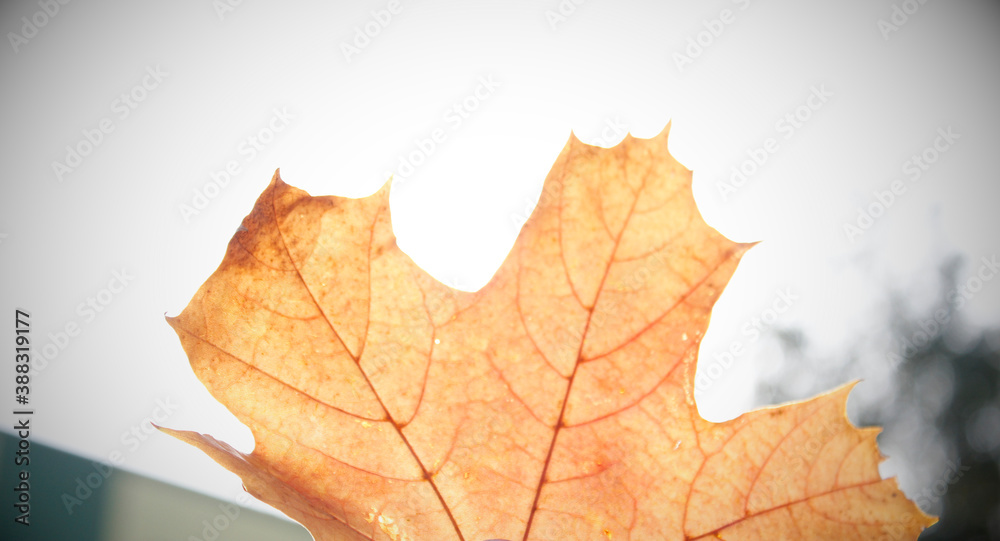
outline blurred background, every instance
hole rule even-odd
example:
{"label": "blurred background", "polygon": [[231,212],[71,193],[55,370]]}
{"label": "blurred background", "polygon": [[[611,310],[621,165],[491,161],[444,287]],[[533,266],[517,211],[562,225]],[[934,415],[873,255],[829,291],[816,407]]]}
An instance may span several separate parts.
{"label": "blurred background", "polygon": [[[706,221],[734,241],[763,241],[747,254],[715,309],[700,354],[695,393],[702,416],[719,422],[760,406],[804,398],[859,379],[847,406],[855,425],[881,424],[882,474],[896,476],[907,495],[941,520],[920,539],[1000,539],[1000,406],[999,213],[1000,185],[994,161],[1000,142],[1000,3],[988,0],[919,3],[915,0],[848,1],[821,5],[783,0],[717,0],[701,3],[589,0],[288,2],[267,4],[251,0],[103,1],[39,0],[1,3],[3,122],[0,144],[6,176],[0,191],[0,308],[32,313],[31,528],[14,525],[12,490],[4,487],[0,539],[309,539],[305,530],[242,492],[240,481],[198,451],[152,430],[150,423],[209,433],[247,452],[254,446],[249,432],[199,384],[163,315],[176,315],[218,264],[230,237],[279,166],[284,180],[315,195],[366,196],[393,177],[391,203],[398,244],[421,266],[450,286],[473,291],[489,281],[537,200],[543,178],[571,132],[587,143],[613,147],[626,135],[650,138],[670,122],[670,151],[693,172],[695,197]],[[14,374],[0,386],[0,484],[17,485]]]}

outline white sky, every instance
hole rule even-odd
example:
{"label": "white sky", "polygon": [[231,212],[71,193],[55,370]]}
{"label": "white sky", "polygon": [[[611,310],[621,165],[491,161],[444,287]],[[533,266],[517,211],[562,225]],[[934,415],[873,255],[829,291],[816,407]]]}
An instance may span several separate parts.
{"label": "white sky", "polygon": [[[995,154],[998,143],[997,5],[982,1],[927,3],[885,40],[877,22],[891,16],[893,2],[798,3],[789,1],[639,2],[460,2],[399,0],[397,12],[368,44],[347,59],[343,49],[388,1],[323,6],[301,2],[245,2],[220,18],[209,1],[69,3],[15,51],[10,39],[39,8],[34,3],[6,4],[0,26],[9,39],[0,49],[4,78],[2,149],[7,175],[0,204],[1,307],[32,310],[37,345],[72,322],[82,329],[33,381],[36,439],[98,460],[122,451],[125,468],[230,500],[240,482],[195,450],[157,433],[133,449],[120,438],[167,398],[179,406],[164,425],[203,431],[249,451],[253,438],[200,386],[163,314],[177,314],[221,260],[227,241],[279,166],[285,181],[312,193],[363,196],[375,191],[424,138],[441,129],[444,141],[392,193],[394,226],[401,247],[434,276],[465,289],[477,289],[490,278],[516,236],[515,220],[537,196],[542,180],[572,129],[583,141],[612,146],[625,135],[612,127],[623,124],[637,137],[651,137],[671,121],[671,151],[693,171],[698,205],[709,223],[736,241],[765,241],[749,253],[718,304],[702,349],[703,360],[739,341],[752,347],[698,398],[707,419],[729,419],[753,406],[755,367],[776,352],[748,339],[743,326],[772,305],[780,288],[799,297],[776,325],[804,327],[813,348],[836,354],[886,319],[885,283],[911,288],[916,307],[931,302],[940,257],[957,252],[969,261],[959,276],[972,276],[981,257],[999,253]],[[905,179],[904,165],[949,127],[961,136],[892,205],[864,234],[849,242],[842,227],[895,179]],[[114,128],[60,183],[51,166],[105,118]],[[179,208],[233,159],[240,171],[200,213],[185,221]],[[724,198],[716,186],[771,137],[778,147],[738,191]],[[968,321],[997,324],[1000,286],[988,282],[961,312]],[[76,307],[97,294],[120,268],[135,277],[91,322]],[[271,123],[275,107],[291,114],[287,125],[252,157],[239,145]],[[116,98],[132,91],[156,67],[165,73],[126,116]],[[778,121],[807,105],[816,88],[829,94],[794,131]],[[445,112],[475,94],[484,77],[500,86],[480,89],[475,110],[459,122]],[[679,69],[677,58],[700,35],[707,48]],[[554,28],[545,13],[568,13]],[[3,407],[0,422],[9,427],[9,407]]]}

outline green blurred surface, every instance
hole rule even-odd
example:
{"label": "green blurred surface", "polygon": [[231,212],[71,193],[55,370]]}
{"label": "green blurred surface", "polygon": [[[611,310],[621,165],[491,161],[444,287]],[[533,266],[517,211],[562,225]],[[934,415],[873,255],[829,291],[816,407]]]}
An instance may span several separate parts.
{"label": "green blurred surface", "polygon": [[[30,449],[30,525],[26,527],[14,522],[18,512],[15,508],[17,477],[22,468],[12,464],[17,438],[6,432],[0,432],[0,490],[2,494],[3,519],[0,528],[0,540],[9,541],[31,540],[116,541],[183,541],[271,540],[308,541],[312,538],[305,529],[296,523],[234,505],[208,496],[117,469],[109,470],[86,459],[32,442]],[[86,485],[88,478],[93,487],[81,488],[81,483]],[[76,503],[71,499],[81,496]]]}

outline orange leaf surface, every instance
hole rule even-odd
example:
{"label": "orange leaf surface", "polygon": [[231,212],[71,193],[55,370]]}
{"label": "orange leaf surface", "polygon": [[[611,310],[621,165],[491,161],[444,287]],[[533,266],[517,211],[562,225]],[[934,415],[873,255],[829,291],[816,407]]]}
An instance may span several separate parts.
{"label": "orange leaf surface", "polygon": [[257,445],[246,455],[207,435],[165,429],[242,477],[246,490],[304,524],[318,540],[383,541],[793,539],[913,539],[933,521],[903,496],[894,479],[881,479],[875,428],[854,428],[844,414],[850,385],[808,401],[755,411],[720,424],[699,417],[692,392],[698,349],[713,306],[749,245],[732,243],[702,221],[691,192],[691,173],[668,154],[667,130],[652,139],[627,138],[611,150],[585,145],[572,136],[549,173],[538,205],[502,266],[484,288],[474,294],[453,290],[434,280],[397,247],[391,226],[387,186],[368,198],[313,197],[282,182],[277,173],[229,245],[223,262],[177,318],[170,318],[195,372],[211,393],[251,429]]}

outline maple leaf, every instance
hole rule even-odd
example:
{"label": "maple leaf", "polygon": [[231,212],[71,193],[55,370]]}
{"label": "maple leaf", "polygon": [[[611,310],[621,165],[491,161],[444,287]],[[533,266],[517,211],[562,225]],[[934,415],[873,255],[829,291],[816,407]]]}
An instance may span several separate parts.
{"label": "maple leaf", "polygon": [[397,247],[390,222],[388,184],[368,198],[313,197],[282,182],[277,173],[229,244],[224,260],[177,318],[170,318],[195,372],[211,393],[252,430],[256,448],[248,455],[201,433],[163,429],[200,449],[242,478],[247,491],[305,525],[318,540],[465,541],[487,540],[912,539],[934,521],[903,496],[894,479],[881,479],[875,428],[855,428],[844,414],[850,385],[808,401],[754,411],[724,423],[709,423],[698,416],[693,390],[698,348],[713,306],[749,245],[730,242],[702,220],[691,194],[691,173],[667,152],[668,127],[654,139],[627,138],[610,150],[589,146],[571,136],[546,179],[539,203],[503,264],[486,286],[474,294],[453,290],[434,280]]}

